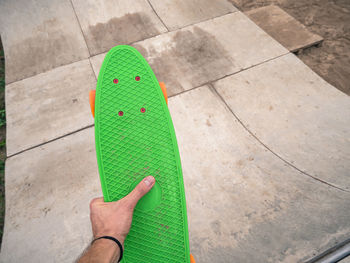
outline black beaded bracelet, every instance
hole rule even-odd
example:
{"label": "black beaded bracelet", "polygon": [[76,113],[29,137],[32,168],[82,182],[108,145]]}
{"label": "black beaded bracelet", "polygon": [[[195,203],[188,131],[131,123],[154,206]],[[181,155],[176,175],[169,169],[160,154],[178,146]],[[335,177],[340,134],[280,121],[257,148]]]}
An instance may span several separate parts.
{"label": "black beaded bracelet", "polygon": [[99,237],[93,240],[91,243],[92,245],[96,240],[103,239],[108,239],[113,241],[119,246],[120,250],[120,257],[118,261],[119,263],[122,259],[123,255],[123,249],[122,245],[116,238],[109,236],[103,236]]}

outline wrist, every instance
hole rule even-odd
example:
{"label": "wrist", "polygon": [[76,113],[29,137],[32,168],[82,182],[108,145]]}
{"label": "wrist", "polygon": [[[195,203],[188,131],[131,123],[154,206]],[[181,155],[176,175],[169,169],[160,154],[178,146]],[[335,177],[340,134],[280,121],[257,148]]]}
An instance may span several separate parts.
{"label": "wrist", "polygon": [[100,239],[93,241],[93,242],[87,252],[80,258],[78,262],[81,263],[95,262],[96,263],[107,263],[116,262],[120,257],[120,253],[121,253],[118,245],[113,242],[112,240],[104,239]]}
{"label": "wrist", "polygon": [[[100,241],[99,243],[98,243],[100,247],[109,252],[109,255],[113,255],[112,261],[110,260],[106,261],[109,262],[115,262],[115,261],[117,258],[119,263],[122,260],[123,256],[123,249],[124,251],[123,245],[119,240],[114,237],[110,236],[102,236],[97,238],[96,238],[92,241],[92,245],[97,242]],[[115,247],[116,245],[118,249],[116,250],[115,251]],[[112,242],[112,243],[110,242],[111,240]]]}
{"label": "wrist", "polygon": [[95,240],[91,246],[93,250],[95,250],[100,251],[103,256],[106,260],[105,262],[114,262],[120,258],[120,252],[121,252],[119,247],[114,241],[102,238],[102,239]]}
{"label": "wrist", "polygon": [[[118,240],[121,244],[124,249],[124,245],[125,237],[122,235],[117,234],[106,231],[100,233],[94,234],[93,239],[97,241],[93,241],[94,243],[102,239],[97,239],[104,236],[109,236],[114,238]],[[103,237],[102,240],[104,239]]]}

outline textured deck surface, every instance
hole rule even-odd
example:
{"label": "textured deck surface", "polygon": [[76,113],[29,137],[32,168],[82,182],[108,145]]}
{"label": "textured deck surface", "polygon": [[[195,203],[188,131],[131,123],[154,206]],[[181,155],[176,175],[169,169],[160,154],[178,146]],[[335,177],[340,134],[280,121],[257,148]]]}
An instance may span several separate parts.
{"label": "textured deck surface", "polygon": [[129,193],[135,185],[148,175],[153,175],[156,180],[156,184],[148,195],[151,200],[146,203],[142,200],[136,207],[130,232],[125,242],[125,262],[189,262],[189,255],[186,206],[180,158],[173,126],[166,103],[158,82],[151,69],[138,51],[128,46],[118,46],[109,52],[100,73],[96,92],[95,119],[96,150],[105,201],[113,201],[121,199]]}

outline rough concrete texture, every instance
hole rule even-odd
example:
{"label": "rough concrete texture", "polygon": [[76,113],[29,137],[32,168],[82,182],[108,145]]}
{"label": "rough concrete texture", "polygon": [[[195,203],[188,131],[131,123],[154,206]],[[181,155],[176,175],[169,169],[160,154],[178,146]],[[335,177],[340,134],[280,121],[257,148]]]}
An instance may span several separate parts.
{"label": "rough concrete texture", "polygon": [[[167,84],[169,96],[180,94],[168,99],[177,135],[181,154],[187,198],[191,250],[199,262],[302,262],[346,239],[350,232],[349,145],[349,129],[350,117],[349,100],[321,79],[283,47],[239,11],[170,32],[162,34],[133,44],[150,63],[159,80]],[[151,1],[153,7],[145,1],[134,1],[132,6],[128,1],[101,0],[97,2],[74,0],[72,6],[69,0],[0,2],[0,27],[5,49],[7,68],[7,81],[12,82],[46,70],[50,71],[7,85],[6,94],[8,135],[7,144],[9,157],[6,163],[6,217],[0,262],[71,262],[77,258],[91,239],[88,205],[92,198],[101,194],[94,147],[93,127],[77,131],[93,123],[88,102],[88,91],[94,88],[96,82],[93,71],[97,74],[105,54],[86,59],[89,54],[82,32],[84,32],[91,54],[103,52],[116,44],[134,42],[166,31],[161,19],[172,29],[236,10],[223,1],[174,1],[174,7],[167,1]],[[82,26],[81,32],[74,9]],[[63,66],[59,66],[78,60],[82,61]],[[151,8],[159,12],[160,20]]]}
{"label": "rough concrete texture", "polygon": [[59,66],[87,58],[89,54],[82,34],[71,4],[69,0],[54,0],[50,1],[42,0],[21,0],[15,1],[5,0],[0,2],[0,31],[5,53],[6,71],[6,83],[10,83],[48,70]]}
{"label": "rough concrete texture", "polygon": [[292,52],[318,44],[323,41],[322,37],[309,31],[306,27],[282,9],[275,5],[271,5],[251,10],[246,13],[254,22],[285,47]]}
{"label": "rough concrete texture", "polygon": [[248,133],[213,90],[203,87],[171,98],[169,104],[179,144],[182,161],[189,218],[191,249],[198,262],[302,262],[332,246],[337,242],[345,240],[350,230],[350,223],[348,219],[350,215],[350,193],[330,187],[304,175],[278,158]]}
{"label": "rough concrete texture", "polygon": [[72,2],[82,27],[89,50],[91,55],[95,55],[107,51],[114,46],[122,44],[127,44],[154,36],[167,31],[167,30],[152,9],[152,8],[146,0],[136,0],[132,1],[126,0],[77,0],[73,0]]}
{"label": "rough concrete texture", "polygon": [[350,256],[349,256],[345,258],[338,263],[350,263]]}
{"label": "rough concrete texture", "polygon": [[218,91],[236,115],[251,132],[276,154],[305,173],[350,192],[350,98],[346,95],[327,83],[292,54],[288,54],[219,81],[214,84]]}
{"label": "rough concrete texture", "polygon": [[221,16],[225,14],[233,12],[238,10],[227,0],[219,0],[215,1],[209,0],[190,0],[192,1],[184,0],[149,0],[155,11],[157,13],[169,30],[173,30],[205,20],[216,17]]}
{"label": "rough concrete texture", "polygon": [[92,238],[91,227],[89,221],[89,203],[92,198],[102,195],[99,180],[95,152],[93,127],[10,158],[6,161],[6,200],[7,204],[5,228],[2,245],[0,262],[73,262],[83,251]]}
{"label": "rough concrete texture", "polygon": [[[187,199],[191,250],[198,262],[300,262],[344,239],[350,230],[349,218],[350,214],[349,193],[330,187],[302,174],[275,156],[246,131],[225,105],[213,89],[205,86],[170,98],[169,104],[176,131],[181,153]],[[6,167],[6,196],[7,204],[5,233],[0,262],[71,262],[81,253],[91,237],[88,213],[88,204],[90,199],[101,194],[95,157],[93,127],[15,156],[8,159]]]}
{"label": "rough concrete texture", "polygon": [[59,67],[47,72],[10,84],[6,86],[6,106],[7,128],[7,155],[9,156],[21,151],[48,141],[93,124],[93,120],[88,101],[88,96],[89,90],[94,89],[96,84],[96,80],[92,69],[88,59]]}
{"label": "rough concrete texture", "polygon": [[[210,20],[172,32],[168,33],[133,44],[145,57],[150,64],[159,81],[163,81],[167,86],[169,96],[200,86],[206,83],[236,72],[289,52],[275,41],[244,15],[240,11]],[[105,54],[102,54],[91,58],[91,60],[94,70],[97,75]]]}

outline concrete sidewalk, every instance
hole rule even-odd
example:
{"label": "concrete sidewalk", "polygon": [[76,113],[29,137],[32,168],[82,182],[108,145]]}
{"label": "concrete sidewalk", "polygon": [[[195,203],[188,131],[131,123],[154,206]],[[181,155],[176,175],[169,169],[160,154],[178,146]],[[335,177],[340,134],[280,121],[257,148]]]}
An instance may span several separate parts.
{"label": "concrete sidewalk", "polygon": [[302,262],[348,238],[350,233],[350,98],[327,83],[240,12],[228,1],[190,0],[139,0],[131,2],[126,0],[68,1],[21,0],[0,2],[0,27],[6,58],[7,159],[6,166],[6,209],[5,230],[0,257],[1,262],[73,262],[91,239],[88,205],[91,198],[101,195],[94,145],[93,124],[88,102],[88,91],[95,87],[98,73],[106,51],[117,44],[131,44],[141,52],[152,66],[158,79],[166,83],[170,97],[169,104],[180,148],[186,192],[191,250],[198,262]]}

